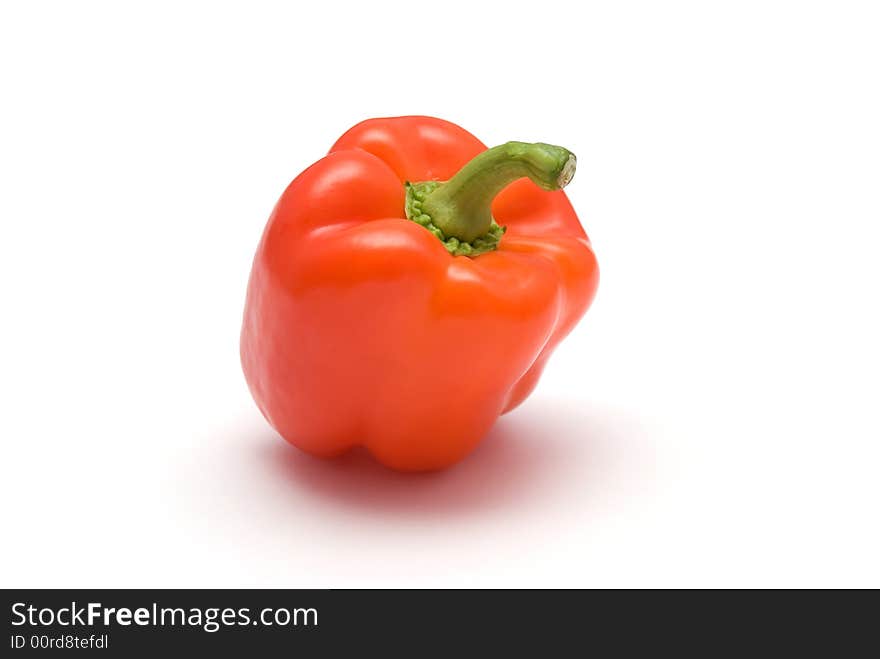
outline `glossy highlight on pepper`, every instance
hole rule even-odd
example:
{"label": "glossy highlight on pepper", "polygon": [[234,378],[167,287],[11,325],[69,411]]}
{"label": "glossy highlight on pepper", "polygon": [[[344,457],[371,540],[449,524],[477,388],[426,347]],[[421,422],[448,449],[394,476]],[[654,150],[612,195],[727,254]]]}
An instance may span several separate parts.
{"label": "glossy highlight on pepper", "polygon": [[472,451],[500,415],[516,407],[532,392],[552,351],[586,312],[598,286],[598,268],[591,244],[562,188],[572,179],[577,160],[565,148],[539,143],[511,142],[489,149],[464,129],[437,118],[415,116],[366,120],[344,133],[326,156],[300,174],[285,190],[271,215],[256,252],[248,286],[241,338],[241,362],[252,395],[267,420],[287,441],[314,455],[330,458],[362,445],[383,465],[406,471],[432,470],[452,465]]}

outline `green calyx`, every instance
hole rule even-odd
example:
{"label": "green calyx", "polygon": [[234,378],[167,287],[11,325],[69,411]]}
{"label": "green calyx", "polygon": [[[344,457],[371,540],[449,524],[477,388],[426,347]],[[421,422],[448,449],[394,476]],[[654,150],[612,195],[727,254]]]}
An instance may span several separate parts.
{"label": "green calyx", "polygon": [[414,183],[406,182],[405,212],[407,218],[426,228],[440,240],[449,253],[455,256],[476,256],[496,249],[499,242],[506,229],[500,226],[493,220],[488,231],[470,242],[462,241],[453,236],[446,236],[442,230],[432,222],[431,217],[422,212],[424,202],[427,196],[443,183],[437,181],[427,181]]}
{"label": "green calyx", "polygon": [[491,204],[497,194],[515,180],[527,177],[544,190],[559,190],[569,183],[575,172],[577,158],[569,151],[561,147],[540,143],[509,142],[482,152],[470,161],[448,181],[406,182],[405,217],[426,228],[438,238],[452,255],[473,257],[496,249],[505,231],[491,216]]}

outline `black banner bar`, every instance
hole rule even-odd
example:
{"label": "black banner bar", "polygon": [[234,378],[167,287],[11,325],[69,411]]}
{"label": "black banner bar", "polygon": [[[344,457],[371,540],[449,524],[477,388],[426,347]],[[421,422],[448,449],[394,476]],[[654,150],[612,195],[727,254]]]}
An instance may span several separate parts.
{"label": "black banner bar", "polygon": [[359,654],[414,655],[430,650],[468,656],[475,641],[494,650],[534,648],[542,656],[567,656],[604,648],[634,652],[648,645],[679,648],[690,645],[714,654],[714,650],[788,650],[805,642],[815,650],[830,638],[836,655],[845,645],[869,636],[876,625],[877,594],[868,592],[869,607],[855,593],[765,592],[560,591],[288,590],[3,590],[7,624],[4,657],[41,650],[91,652],[107,656],[218,651],[250,654],[257,651],[332,653],[356,648]]}

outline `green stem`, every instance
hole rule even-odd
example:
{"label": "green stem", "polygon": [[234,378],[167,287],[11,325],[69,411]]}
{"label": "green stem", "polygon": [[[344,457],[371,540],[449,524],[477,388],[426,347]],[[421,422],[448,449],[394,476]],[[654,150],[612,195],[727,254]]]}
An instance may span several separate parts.
{"label": "green stem", "polygon": [[491,203],[498,193],[515,180],[527,177],[544,189],[550,191],[564,188],[574,175],[577,161],[573,153],[561,147],[540,143],[509,142],[485,151],[474,158],[447,182],[439,185],[425,196],[421,204],[421,212],[429,217],[432,224],[441,230],[444,235],[465,242],[470,243],[487,234],[492,226]]}

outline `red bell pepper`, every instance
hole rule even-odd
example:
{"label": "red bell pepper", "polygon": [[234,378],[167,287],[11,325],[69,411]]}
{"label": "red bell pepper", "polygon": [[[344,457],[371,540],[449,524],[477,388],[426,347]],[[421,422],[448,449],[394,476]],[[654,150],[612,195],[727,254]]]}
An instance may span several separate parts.
{"label": "red bell pepper", "polygon": [[561,147],[513,142],[489,149],[462,128],[440,119],[417,116],[368,120],[347,131],[324,157],[299,175],[286,189],[271,215],[255,256],[248,288],[241,339],[241,360],[248,385],[263,415],[285,439],[314,456],[335,456],[362,444],[384,465],[403,470],[429,470],[451,465],[472,451],[500,414],[518,406],[534,388],[550,353],[587,310],[598,285],[598,269],[591,245],[563,191],[575,169],[575,156]]}

